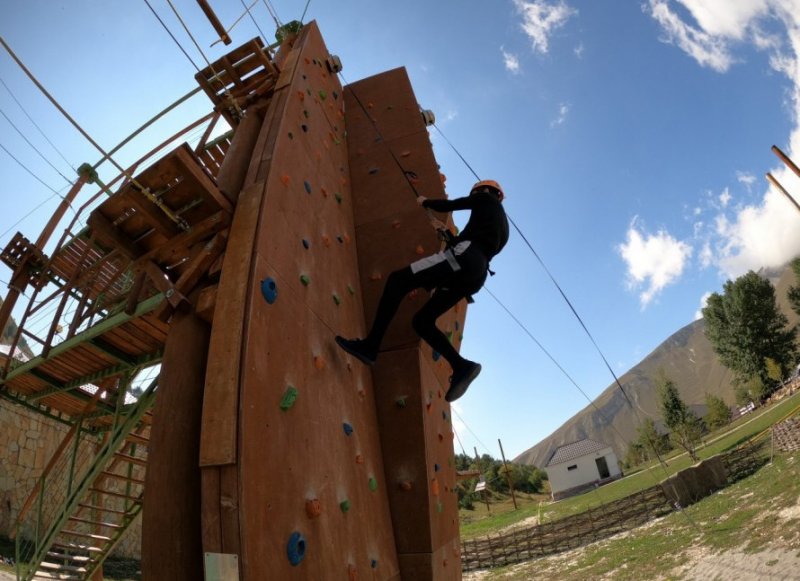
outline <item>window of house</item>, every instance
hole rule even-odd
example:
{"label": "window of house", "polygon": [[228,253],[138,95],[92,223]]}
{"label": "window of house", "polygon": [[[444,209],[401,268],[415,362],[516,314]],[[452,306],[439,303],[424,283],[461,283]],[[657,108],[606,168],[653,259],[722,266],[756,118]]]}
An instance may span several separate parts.
{"label": "window of house", "polygon": [[567,469],[569,471],[575,470],[577,469],[577,465],[570,465],[572,466],[568,466]]}

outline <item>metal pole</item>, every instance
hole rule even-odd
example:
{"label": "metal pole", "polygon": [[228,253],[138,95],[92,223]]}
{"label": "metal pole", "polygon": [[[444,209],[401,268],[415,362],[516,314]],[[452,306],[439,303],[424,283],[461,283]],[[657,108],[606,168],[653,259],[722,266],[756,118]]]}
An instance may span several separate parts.
{"label": "metal pole", "polygon": [[509,488],[511,492],[512,499],[514,506],[515,510],[518,510],[515,494],[512,481],[506,460],[501,440],[498,437],[498,442],[500,449]]}

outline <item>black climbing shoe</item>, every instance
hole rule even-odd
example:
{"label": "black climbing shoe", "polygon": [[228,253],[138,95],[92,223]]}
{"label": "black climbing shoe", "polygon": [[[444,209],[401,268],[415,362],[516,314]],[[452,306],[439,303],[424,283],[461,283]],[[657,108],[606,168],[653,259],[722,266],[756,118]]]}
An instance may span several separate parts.
{"label": "black climbing shoe", "polygon": [[344,350],[351,355],[368,365],[372,365],[376,362],[377,353],[367,347],[364,340],[349,340],[337,335],[335,338],[336,343]]}
{"label": "black climbing shoe", "polygon": [[451,386],[445,396],[446,401],[451,402],[455,401],[465,394],[469,386],[478,376],[482,369],[480,364],[467,360],[458,370],[454,372],[451,378]]}

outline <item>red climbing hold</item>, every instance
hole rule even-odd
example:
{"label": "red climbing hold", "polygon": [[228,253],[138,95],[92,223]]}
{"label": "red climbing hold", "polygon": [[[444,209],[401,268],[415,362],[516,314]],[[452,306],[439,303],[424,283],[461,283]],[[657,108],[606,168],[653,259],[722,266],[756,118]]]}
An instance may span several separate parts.
{"label": "red climbing hold", "polygon": [[415,250],[416,254],[420,255],[424,255],[425,253],[424,247],[422,245],[418,245]]}
{"label": "red climbing hold", "polygon": [[325,365],[325,360],[320,356],[314,356],[313,360],[315,368],[318,370],[320,370],[324,369]]}
{"label": "red climbing hold", "polygon": [[317,517],[321,515],[322,510],[320,500],[315,498],[306,501],[306,513],[308,517],[312,519]]}
{"label": "red climbing hold", "polygon": [[281,182],[286,186],[288,186],[290,182],[290,178],[289,175],[285,174],[282,174],[280,178]]}

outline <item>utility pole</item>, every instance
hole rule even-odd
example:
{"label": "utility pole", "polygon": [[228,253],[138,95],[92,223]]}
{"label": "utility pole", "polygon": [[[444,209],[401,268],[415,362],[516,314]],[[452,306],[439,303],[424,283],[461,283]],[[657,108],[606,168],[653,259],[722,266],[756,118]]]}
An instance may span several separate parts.
{"label": "utility pole", "polygon": [[514,489],[511,477],[506,460],[501,440],[498,437],[498,442],[500,449],[505,471],[508,484],[511,494],[515,510],[518,510]]}

